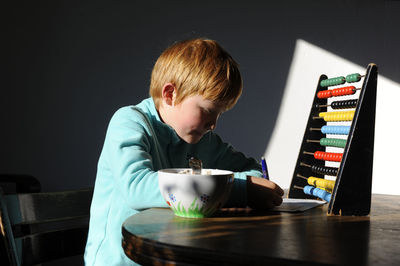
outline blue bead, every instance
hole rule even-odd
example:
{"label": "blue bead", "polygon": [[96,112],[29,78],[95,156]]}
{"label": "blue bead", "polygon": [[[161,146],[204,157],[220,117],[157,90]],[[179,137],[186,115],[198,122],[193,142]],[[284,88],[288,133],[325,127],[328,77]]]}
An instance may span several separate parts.
{"label": "blue bead", "polygon": [[348,135],[350,130],[350,126],[322,126],[321,131],[324,134],[333,134]]}
{"label": "blue bead", "polygon": [[304,193],[310,195],[315,196],[324,200],[328,202],[331,200],[331,194],[324,190],[311,186],[305,186],[303,189]]}

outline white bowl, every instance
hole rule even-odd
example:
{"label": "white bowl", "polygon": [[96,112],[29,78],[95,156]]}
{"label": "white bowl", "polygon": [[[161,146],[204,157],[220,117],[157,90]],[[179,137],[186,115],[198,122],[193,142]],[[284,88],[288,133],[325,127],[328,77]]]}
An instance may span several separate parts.
{"label": "white bowl", "polygon": [[233,172],[225,170],[211,169],[202,169],[202,174],[191,174],[191,169],[187,168],[176,168],[172,169],[165,169],[158,171],[159,183],[160,192],[167,203],[176,215],[183,217],[199,218],[208,217],[212,215],[225,204],[229,197],[231,189],[233,184],[234,178]]}

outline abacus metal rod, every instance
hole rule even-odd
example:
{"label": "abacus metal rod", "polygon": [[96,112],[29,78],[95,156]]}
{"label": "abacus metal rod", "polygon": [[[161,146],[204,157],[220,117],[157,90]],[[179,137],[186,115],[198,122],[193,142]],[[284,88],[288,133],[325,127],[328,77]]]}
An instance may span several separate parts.
{"label": "abacus metal rod", "polygon": [[309,143],[320,143],[320,140],[313,140],[307,139],[306,142]]}
{"label": "abacus metal rod", "polygon": [[300,161],[300,166],[313,167],[311,165],[301,162]]}
{"label": "abacus metal rod", "polygon": [[296,174],[296,176],[302,178],[306,180],[308,180],[308,178],[303,176],[299,174]]}
{"label": "abacus metal rod", "polygon": [[[360,75],[360,79],[366,76],[364,75]],[[353,83],[352,81],[351,83]],[[347,82],[347,81],[346,80],[346,82]]]}

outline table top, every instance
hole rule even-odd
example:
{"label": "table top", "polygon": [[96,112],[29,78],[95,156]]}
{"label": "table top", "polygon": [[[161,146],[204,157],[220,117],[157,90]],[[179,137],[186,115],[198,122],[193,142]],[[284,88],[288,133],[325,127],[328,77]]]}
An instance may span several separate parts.
{"label": "table top", "polygon": [[303,212],[295,213],[283,213],[267,211],[256,211],[248,209],[222,209],[214,217],[199,219],[176,217],[170,209],[158,208],[149,209],[128,218],[123,225],[122,229],[124,250],[128,257],[141,264],[166,264],[170,263],[207,265],[211,264],[246,265],[252,264],[297,265],[400,265],[400,196],[378,195],[372,195],[371,216],[327,216],[327,204]]}

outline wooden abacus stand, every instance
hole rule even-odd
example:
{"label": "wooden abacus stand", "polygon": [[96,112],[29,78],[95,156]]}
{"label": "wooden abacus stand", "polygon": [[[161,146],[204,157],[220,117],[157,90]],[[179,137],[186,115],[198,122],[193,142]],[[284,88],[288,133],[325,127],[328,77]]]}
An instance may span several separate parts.
{"label": "wooden abacus stand", "polygon": [[[377,76],[377,66],[374,64],[369,64],[365,75],[353,118],[337,176],[331,199],[328,208],[328,215],[359,216],[367,215],[370,213],[371,201],[372,174],[373,161],[374,139],[376,100]],[[305,176],[312,176],[324,178],[324,175],[313,173],[309,167],[300,166],[301,161],[306,164],[324,166],[326,161],[316,160],[311,156],[304,154],[303,151],[315,151],[322,148],[319,143],[307,142],[307,139],[321,139],[325,135],[320,131],[311,131],[310,128],[320,128],[325,125],[326,121],[319,119],[313,119],[320,112],[326,112],[328,107],[315,107],[318,105],[327,105],[327,99],[319,99],[317,95],[319,91],[329,89],[320,86],[321,81],[327,79],[327,75],[321,75],[319,79],[318,84],[300,150],[296,164],[288,196],[290,198],[308,198],[312,199],[316,197],[307,195],[301,190],[295,188],[295,186],[305,187],[308,181],[298,177],[297,174]]]}

